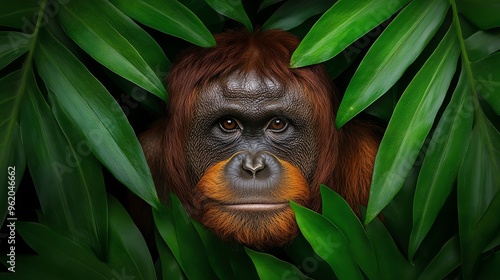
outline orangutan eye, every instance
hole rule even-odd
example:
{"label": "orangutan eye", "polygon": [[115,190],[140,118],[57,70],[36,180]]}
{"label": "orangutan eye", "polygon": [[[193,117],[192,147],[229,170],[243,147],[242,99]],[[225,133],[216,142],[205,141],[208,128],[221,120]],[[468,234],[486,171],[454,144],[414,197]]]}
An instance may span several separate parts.
{"label": "orangutan eye", "polygon": [[224,118],[220,123],[220,127],[225,131],[230,132],[235,130],[239,128],[239,127],[236,120],[233,118]]}
{"label": "orangutan eye", "polygon": [[287,126],[287,122],[285,119],[277,117],[277,118],[272,119],[268,126],[268,129],[270,129],[274,131],[275,132],[281,132],[285,130]]}

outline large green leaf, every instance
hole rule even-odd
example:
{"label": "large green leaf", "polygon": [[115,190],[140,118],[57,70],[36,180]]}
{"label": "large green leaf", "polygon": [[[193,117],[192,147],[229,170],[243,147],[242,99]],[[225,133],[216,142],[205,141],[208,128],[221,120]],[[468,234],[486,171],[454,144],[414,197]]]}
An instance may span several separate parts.
{"label": "large green leaf", "polygon": [[27,33],[30,33],[34,31],[35,27],[31,22],[38,16],[38,12],[40,8],[40,3],[43,1],[35,0],[12,1],[10,0],[0,0],[0,6],[2,7],[0,10],[0,25],[21,29]]}
{"label": "large green leaf", "polygon": [[201,224],[193,220],[193,225],[194,225],[202,241],[206,251],[208,259],[212,268],[217,275],[218,278],[223,280],[226,279],[233,279],[237,277],[237,274],[233,274],[231,267],[228,263],[231,258],[231,254],[236,252],[226,250],[229,244],[224,243],[220,238],[216,236]]}
{"label": "large green leaf", "polygon": [[496,114],[500,115],[500,54],[498,52],[476,62],[471,63],[472,70],[475,81],[475,85],[476,89],[482,97],[484,97],[490,106],[492,107]]}
{"label": "large green leaf", "polygon": [[291,66],[295,68],[319,63],[327,60],[333,57],[370,30],[386,20],[410,0],[396,0],[388,3],[382,0],[362,1],[340,0],[321,17],[305,37],[293,54],[291,58]]}
{"label": "large green leaf", "polygon": [[160,205],[159,209],[153,209],[153,214],[156,227],[160,236],[165,242],[177,261],[181,267],[185,272],[185,269],[181,261],[179,243],[177,239],[177,234],[175,228],[175,224],[173,214],[171,209],[165,205]]}
{"label": "large green leaf", "polygon": [[360,221],[356,216],[346,201],[338,194],[329,188],[323,185],[321,186],[322,208],[323,215],[342,231],[348,242],[352,253],[357,263],[368,277],[372,279],[378,278],[377,263],[372,245]]}
{"label": "large green leaf", "polygon": [[[17,190],[22,178],[26,164],[23,146],[21,145],[20,131],[18,123],[19,110],[22,105],[25,88],[25,84],[21,87],[22,79],[22,72],[16,71],[0,79],[0,89],[10,89],[4,91],[0,96],[0,125],[0,167],[3,172],[0,177],[1,179],[0,188],[0,221],[3,222],[7,213],[8,197],[8,192]],[[12,181],[15,185],[10,185]],[[9,170],[12,175],[9,176]]]}
{"label": "large green leaf", "polygon": [[29,49],[32,36],[22,33],[11,31],[0,31],[0,69],[2,69],[13,61],[20,56],[28,51]]}
{"label": "large green leaf", "polygon": [[450,102],[443,114],[435,130],[426,152],[426,155],[420,172],[414,199],[413,208],[413,227],[410,238],[409,254],[411,260],[426,235],[433,224],[441,208],[451,191],[463,159],[469,141],[472,128],[473,116],[473,110],[470,109],[471,97],[471,89],[466,76],[465,69],[462,69],[458,84]]}
{"label": "large green leaf", "polygon": [[482,29],[487,29],[500,26],[500,18],[498,12],[500,9],[500,1],[496,0],[456,0],[460,12],[469,20],[478,27]]}
{"label": "large green leaf", "polygon": [[216,279],[216,275],[210,266],[203,243],[181,203],[177,196],[171,194],[172,210],[174,220],[177,239],[179,246],[179,251],[180,259],[178,259],[182,264],[184,272],[189,279]]}
{"label": "large green leaf", "polygon": [[500,30],[496,29],[489,31],[478,31],[469,37],[464,41],[469,60],[472,61],[476,61],[480,60],[497,51],[500,50]]}
{"label": "large green leaf", "polygon": [[223,15],[230,18],[235,20],[241,23],[245,26],[248,31],[252,31],[253,27],[251,22],[240,0],[205,0],[214,10]]}
{"label": "large green leaf", "polygon": [[330,8],[335,1],[331,0],[327,1],[323,0],[298,0],[294,1],[287,1],[266,21],[262,27],[264,29],[276,29],[289,30],[298,26],[309,18],[313,16],[324,12]]}
{"label": "large green leaf", "polygon": [[155,243],[157,247],[161,265],[162,269],[162,275],[164,280],[176,279],[180,280],[185,278],[181,268],[175,257],[170,249],[159,233],[155,233]]}
{"label": "large green leaf", "polygon": [[16,226],[17,230],[29,246],[39,254],[52,268],[61,279],[80,279],[84,280],[89,279],[104,280],[111,279],[115,276],[110,268],[100,261],[91,253],[76,243],[64,236],[52,230],[45,225],[34,223],[18,223]]}
{"label": "large green leaf", "polygon": [[357,265],[350,249],[350,245],[344,234],[326,218],[315,212],[299,205],[292,201],[290,204],[295,213],[297,222],[301,232],[313,248],[315,252],[327,262],[332,268],[339,279],[364,279]]}
{"label": "large green leaf", "polygon": [[134,19],[146,25],[166,33],[186,40],[194,44],[204,47],[215,46],[215,40],[210,32],[200,20],[197,16],[182,4],[177,1],[151,0],[138,0],[134,1],[120,0],[112,0],[110,1],[124,13]]}
{"label": "large green leaf", "polygon": [[108,204],[109,206],[109,242],[107,262],[109,266],[114,268],[120,273],[123,271],[128,275],[134,276],[134,279],[155,279],[155,271],[152,258],[145,241],[140,232],[122,205],[114,197],[109,196]]}
{"label": "large green leaf", "polygon": [[94,1],[72,1],[63,6],[58,16],[65,31],[74,41],[96,60],[114,72],[165,100],[167,99],[165,88],[158,75],[165,73],[169,63],[162,50],[156,42],[147,33],[110,3],[104,0],[96,0]]}
{"label": "large green leaf", "polygon": [[51,97],[60,104],[62,114],[71,120],[75,128],[98,159],[113,173],[115,177],[148,203],[155,208],[159,203],[151,174],[139,143],[121,108],[98,80],[90,74],[83,64],[74,57],[72,53],[53,37],[50,33],[44,32],[40,37],[40,43],[35,54],[35,58],[40,75],[50,90]]}
{"label": "large green leaf", "polygon": [[291,264],[281,260],[271,255],[264,253],[255,251],[245,247],[245,250],[252,260],[257,270],[258,275],[260,279],[270,280],[275,279],[277,280],[282,279],[289,279],[293,277],[293,279],[311,279],[311,278],[304,276],[297,267],[296,267]]}
{"label": "large green leaf", "polygon": [[[499,198],[500,184],[500,139],[500,134],[484,115],[480,108],[476,108],[476,117],[471,140],[461,168],[458,177],[458,210],[460,241],[464,275],[466,278],[471,276],[480,253],[485,249],[491,239],[485,240],[487,236],[475,235],[474,232],[479,225],[480,220],[488,213],[488,209],[494,205],[492,202],[495,195]],[[488,228],[493,229],[499,225],[498,216]],[[493,212],[498,213],[498,209],[493,208]]]}
{"label": "large green leaf", "polygon": [[260,5],[258,9],[258,11],[260,11],[272,5],[280,2],[284,0],[263,0]]}
{"label": "large green leaf", "polygon": [[394,241],[382,222],[377,217],[373,221],[366,226],[366,231],[369,238],[374,247],[375,254],[378,262],[378,272],[379,276],[378,279],[415,279],[415,267],[406,261],[398,249]]}
{"label": "large green leaf", "polygon": [[479,267],[478,272],[475,276],[475,279],[495,279],[498,275],[498,270],[500,266],[500,251],[496,251],[494,254],[484,259],[481,263]]}
{"label": "large green leaf", "polygon": [[390,201],[400,189],[414,162],[418,155],[424,141],[433,124],[436,115],[446,94],[448,88],[455,71],[459,52],[458,44],[455,38],[455,29],[451,27],[439,45],[405,90],[395,109],[379,148],[375,163],[373,177],[368,206],[366,223],[370,222]]}
{"label": "large green leaf", "polygon": [[312,247],[302,234],[300,234],[292,240],[284,248],[285,253],[290,259],[292,263],[306,273],[310,277],[314,279],[330,279],[334,274],[332,269],[327,262],[315,253]]}
{"label": "large green leaf", "polygon": [[370,105],[392,87],[419,55],[439,28],[449,7],[449,0],[415,0],[405,7],[384,31],[371,47],[354,75],[348,86],[338,111],[336,121],[337,127],[340,127]]}
{"label": "large green leaf", "polygon": [[31,176],[34,182],[46,223],[53,229],[74,240],[100,257],[104,258],[107,245],[107,219],[106,192],[99,162],[94,158],[86,145],[78,141],[71,126],[67,126],[63,119],[60,125],[64,129],[65,137],[35,82],[35,78],[32,73],[27,82],[27,96],[22,108],[20,122],[23,143]]}
{"label": "large green leaf", "polygon": [[456,235],[443,246],[439,252],[431,261],[425,269],[423,270],[418,279],[424,280],[431,279],[443,279],[456,268],[460,265],[460,248],[459,239]]}

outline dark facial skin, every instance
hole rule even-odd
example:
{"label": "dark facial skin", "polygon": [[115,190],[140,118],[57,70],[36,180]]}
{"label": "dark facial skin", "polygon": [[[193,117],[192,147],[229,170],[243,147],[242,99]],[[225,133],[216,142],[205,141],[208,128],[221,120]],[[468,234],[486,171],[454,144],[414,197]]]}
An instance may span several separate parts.
{"label": "dark facial skin", "polygon": [[315,171],[318,152],[316,137],[317,128],[313,118],[312,107],[299,88],[285,88],[279,83],[270,79],[261,78],[252,73],[244,75],[233,74],[225,82],[212,85],[200,93],[192,122],[189,126],[189,136],[186,151],[188,170],[194,186],[209,167],[221,161],[230,159],[224,172],[231,182],[231,186],[241,194],[241,202],[261,202],[267,199],[266,191],[273,189],[281,174],[281,167],[276,158],[287,161],[299,169],[309,184]]}

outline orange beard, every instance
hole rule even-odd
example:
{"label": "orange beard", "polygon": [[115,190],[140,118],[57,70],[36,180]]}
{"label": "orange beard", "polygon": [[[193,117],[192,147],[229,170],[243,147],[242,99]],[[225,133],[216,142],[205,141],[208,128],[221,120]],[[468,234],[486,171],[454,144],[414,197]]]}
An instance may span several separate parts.
{"label": "orange beard", "polygon": [[[224,205],[239,198],[232,190],[224,176],[224,168],[228,160],[220,162],[209,168],[197,185],[195,201],[198,208],[196,218],[223,239],[232,240],[261,249],[284,245],[297,235],[298,229],[293,211],[289,205],[277,210],[255,211],[245,211],[230,209]],[[278,159],[283,169],[283,175],[277,187],[268,196],[278,203],[293,201],[305,206],[309,199],[310,193],[307,182],[298,168],[285,161]]]}

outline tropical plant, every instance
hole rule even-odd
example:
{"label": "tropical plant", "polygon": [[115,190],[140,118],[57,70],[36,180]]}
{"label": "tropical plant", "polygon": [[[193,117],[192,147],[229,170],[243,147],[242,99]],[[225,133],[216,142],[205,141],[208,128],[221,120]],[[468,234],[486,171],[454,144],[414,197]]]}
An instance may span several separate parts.
{"label": "tropical plant", "polygon": [[[500,1],[460,0],[287,0],[242,1],[190,0],[91,0],[28,0],[18,1],[0,0],[0,171],[0,213],[6,234],[0,237],[6,248],[2,261],[10,272],[2,273],[2,279],[254,279],[258,277],[265,279],[440,279],[444,278],[495,279],[500,271],[500,117]],[[140,125],[161,114],[162,100],[168,103],[168,95],[162,81],[173,58],[179,50],[191,44],[207,47],[215,45],[213,34],[228,28],[287,29],[303,39],[291,59],[291,68],[324,63],[337,86],[345,93],[335,121],[339,128],[359,114],[367,114],[388,124],[376,160],[368,207],[361,209],[361,221],[338,194],[322,186],[323,211],[320,215],[290,201],[302,234],[272,255],[225,243],[188,216],[175,195],[169,207],[159,203],[151,176],[134,130],[145,129]],[[125,210],[104,184],[111,177],[152,206],[156,227],[155,246],[159,256],[152,255],[143,237]],[[23,213],[36,211],[37,219],[24,219]],[[29,191],[34,185],[36,200],[29,200]]]}

